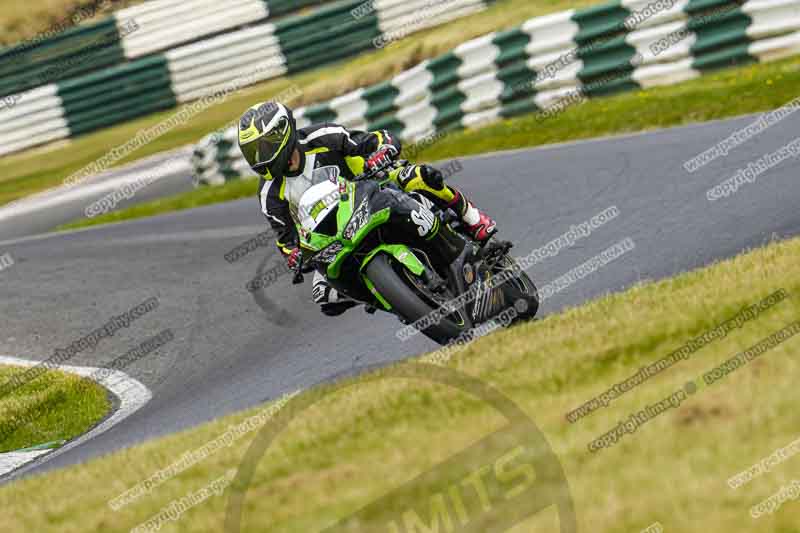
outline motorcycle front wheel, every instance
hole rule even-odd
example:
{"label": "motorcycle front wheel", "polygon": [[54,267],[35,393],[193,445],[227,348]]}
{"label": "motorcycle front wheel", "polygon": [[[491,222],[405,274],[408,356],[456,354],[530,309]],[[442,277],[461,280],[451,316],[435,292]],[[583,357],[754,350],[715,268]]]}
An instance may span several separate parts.
{"label": "motorcycle front wheel", "polygon": [[[404,266],[384,254],[380,254],[374,258],[366,268],[366,275],[373,284],[378,293],[392,306],[394,312],[398,315],[408,324],[412,324],[425,317],[429,317],[439,307],[434,300],[412,284],[410,280],[406,281],[405,277],[414,277],[413,273],[407,271]],[[449,316],[436,320],[432,320],[430,326],[420,330],[423,334],[441,345],[445,345],[449,342],[458,338],[465,330],[463,323],[460,327]]]}

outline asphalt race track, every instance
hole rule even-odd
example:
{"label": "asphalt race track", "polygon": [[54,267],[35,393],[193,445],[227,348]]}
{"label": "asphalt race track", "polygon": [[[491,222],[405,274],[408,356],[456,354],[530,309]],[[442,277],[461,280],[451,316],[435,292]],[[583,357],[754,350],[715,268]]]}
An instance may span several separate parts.
{"label": "asphalt race track", "polygon": [[144,158],[136,162],[83,179],[78,187],[57,187],[35,195],[20,202],[0,207],[0,241],[47,232],[58,226],[85,217],[86,207],[116,190],[121,190],[123,185],[132,181],[128,176],[133,176],[133,181],[147,180],[147,186],[138,190],[131,198],[122,198],[115,208],[119,209],[184,192],[193,189],[189,159],[193,148],[186,147]]}
{"label": "asphalt race track", "polygon": [[[388,315],[370,317],[358,308],[337,319],[323,316],[310,301],[310,279],[301,287],[293,287],[288,276],[252,295],[244,285],[259,272],[274,266],[280,261],[270,245],[230,265],[222,256],[266,228],[255,198],[104,228],[0,243],[0,254],[9,253],[16,263],[0,273],[0,307],[3,319],[0,354],[41,360],[125,311],[155,295],[161,306],[112,338],[102,340],[94,353],[81,353],[68,364],[99,366],[166,328],[173,329],[175,340],[125,370],[152,390],[153,399],[137,413],[94,440],[17,474],[63,467],[245,408],[366,364],[394,361],[435,347],[419,335],[404,343],[394,337],[400,323]],[[772,240],[800,234],[800,184],[797,159],[788,159],[726,199],[708,202],[705,192],[762,155],[777,150],[800,135],[800,123],[794,115],[691,175],[682,168],[683,163],[752,121],[752,117],[610,139],[463,159],[464,172],[453,180],[498,220],[504,237],[516,241],[515,255],[525,255],[612,205],[619,207],[618,217],[572,247],[534,266],[530,272],[541,287],[621,240],[632,238],[635,249],[546,301],[542,312],[546,314],[643,280],[656,279],[700,267]]]}

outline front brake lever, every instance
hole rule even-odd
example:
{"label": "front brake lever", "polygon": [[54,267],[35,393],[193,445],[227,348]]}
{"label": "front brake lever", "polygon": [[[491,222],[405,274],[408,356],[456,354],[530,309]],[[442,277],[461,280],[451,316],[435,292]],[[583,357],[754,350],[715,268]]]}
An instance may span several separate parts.
{"label": "front brake lever", "polygon": [[300,258],[293,270],[294,274],[292,282],[293,285],[298,285],[304,283],[303,267],[303,263],[302,258]]}

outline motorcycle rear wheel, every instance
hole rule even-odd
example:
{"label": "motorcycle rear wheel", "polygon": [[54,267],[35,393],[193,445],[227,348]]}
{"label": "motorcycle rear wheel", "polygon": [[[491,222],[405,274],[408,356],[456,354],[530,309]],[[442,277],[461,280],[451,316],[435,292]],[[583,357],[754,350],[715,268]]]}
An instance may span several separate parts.
{"label": "motorcycle rear wheel", "polygon": [[[524,310],[517,309],[519,314],[516,321],[531,320],[536,316],[540,305],[540,301],[537,287],[529,276],[523,270],[519,269],[517,274],[505,282],[507,288],[511,290],[506,294],[515,301],[520,299],[524,300],[526,305]],[[499,272],[513,272],[515,269],[515,261],[510,255],[505,255],[501,260]]]}

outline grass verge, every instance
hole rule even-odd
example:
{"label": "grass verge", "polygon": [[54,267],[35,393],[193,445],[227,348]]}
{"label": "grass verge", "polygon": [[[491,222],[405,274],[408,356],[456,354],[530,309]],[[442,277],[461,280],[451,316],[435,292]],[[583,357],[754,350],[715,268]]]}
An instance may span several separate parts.
{"label": "grass verge", "polygon": [[[499,122],[482,128],[451,133],[419,153],[418,161],[434,161],[495,151],[538,146],[614,134],[621,134],[725,118],[777,108],[797,97],[797,88],[800,84],[800,56],[773,63],[757,64],[722,71],[678,85],[655,88],[587,101],[547,120],[540,120],[535,114]],[[235,181],[209,191],[193,191],[90,219],[79,219],[57,229],[71,229],[127,220],[243,197],[254,193],[254,189]]]}
{"label": "grass verge", "polygon": [[[771,245],[675,278],[641,285],[533,323],[516,326],[475,341],[445,364],[492,385],[534,420],[556,452],[570,485],[581,531],[629,533],[659,522],[667,532],[752,531],[795,532],[800,521],[800,506],[787,501],[780,510],[756,521],[748,515],[750,508],[779,490],[797,471],[796,457],[734,491],[725,481],[798,438],[796,416],[799,336],[774,348],[711,386],[703,383],[702,374],[800,318],[800,238]],[[339,518],[356,511],[503,426],[504,418],[483,402],[454,389],[419,380],[388,379],[376,381],[361,377],[350,380],[351,387],[328,394],[310,408],[296,415],[257,466],[244,503],[243,531],[299,532],[320,531]],[[6,532],[126,531],[239,466],[253,439],[254,431],[235,438],[184,471],[159,482],[134,501],[113,512],[107,502],[188,453],[227,434],[237,424],[260,411],[251,410],[89,462],[0,488]],[[790,297],[636,387],[605,407],[570,425],[565,414],[778,290],[785,289]],[[397,531],[386,525],[392,520],[402,520],[404,510],[415,509],[428,525],[435,496],[453,487],[454,472],[441,467],[420,491],[387,500],[364,519],[362,531]],[[602,452],[590,453],[586,445],[644,407],[664,399],[691,380],[699,389],[677,408],[668,410]],[[172,528],[185,532],[222,531],[229,487],[222,496],[213,496],[177,515]],[[511,532],[557,531],[555,512],[549,507]],[[482,514],[476,491],[462,500],[469,519]],[[505,488],[521,484],[525,465],[515,465]],[[515,509],[524,511],[533,501],[514,500]],[[81,491],[63,490],[78,485]]]}
{"label": "grass verge", "polygon": [[68,230],[121,222],[128,220],[143,218],[157,215],[248,197],[253,199],[255,209],[256,207],[257,180],[250,179],[232,181],[221,187],[203,187],[184,193],[132,206],[122,210],[114,211],[94,217],[82,219],[59,226],[55,230]]}
{"label": "grass verge", "polygon": [[[534,2],[526,0],[501,0],[487,10],[408,37],[382,49],[363,54],[356,58],[289,77],[272,80],[237,92],[225,101],[195,116],[189,123],[176,128],[134,152],[118,163],[121,164],[198,141],[202,136],[237,119],[246,108],[258,101],[266,100],[293,86],[302,88],[302,96],[293,102],[294,106],[327,100],[360,87],[379,82],[428,58],[437,56],[470,39],[496,30],[515,26],[525,19],[562,10],[595,4],[599,0],[545,0]],[[94,133],[0,159],[0,205],[61,184],[66,177],[106,154],[110,150],[125,143],[136,135],[139,130],[152,127],[178,111],[171,110],[145,117]]]}
{"label": "grass verge", "polygon": [[[49,370],[38,378],[23,385],[7,395],[0,397],[0,453],[24,448],[52,441],[69,440],[84,433],[104,418],[111,408],[111,403],[104,388],[88,379],[64,372]],[[0,384],[4,384],[17,375],[25,372],[29,369],[13,366],[0,366]]]}
{"label": "grass verge", "polygon": [[[42,33],[55,31],[60,28],[68,28],[73,26],[72,17],[78,16],[79,23],[96,23],[106,18],[115,10],[140,3],[145,0],[105,0],[105,4],[99,0],[4,0],[2,15],[0,15],[0,46],[11,46],[22,41],[34,38]],[[93,18],[82,20],[89,15]]]}

